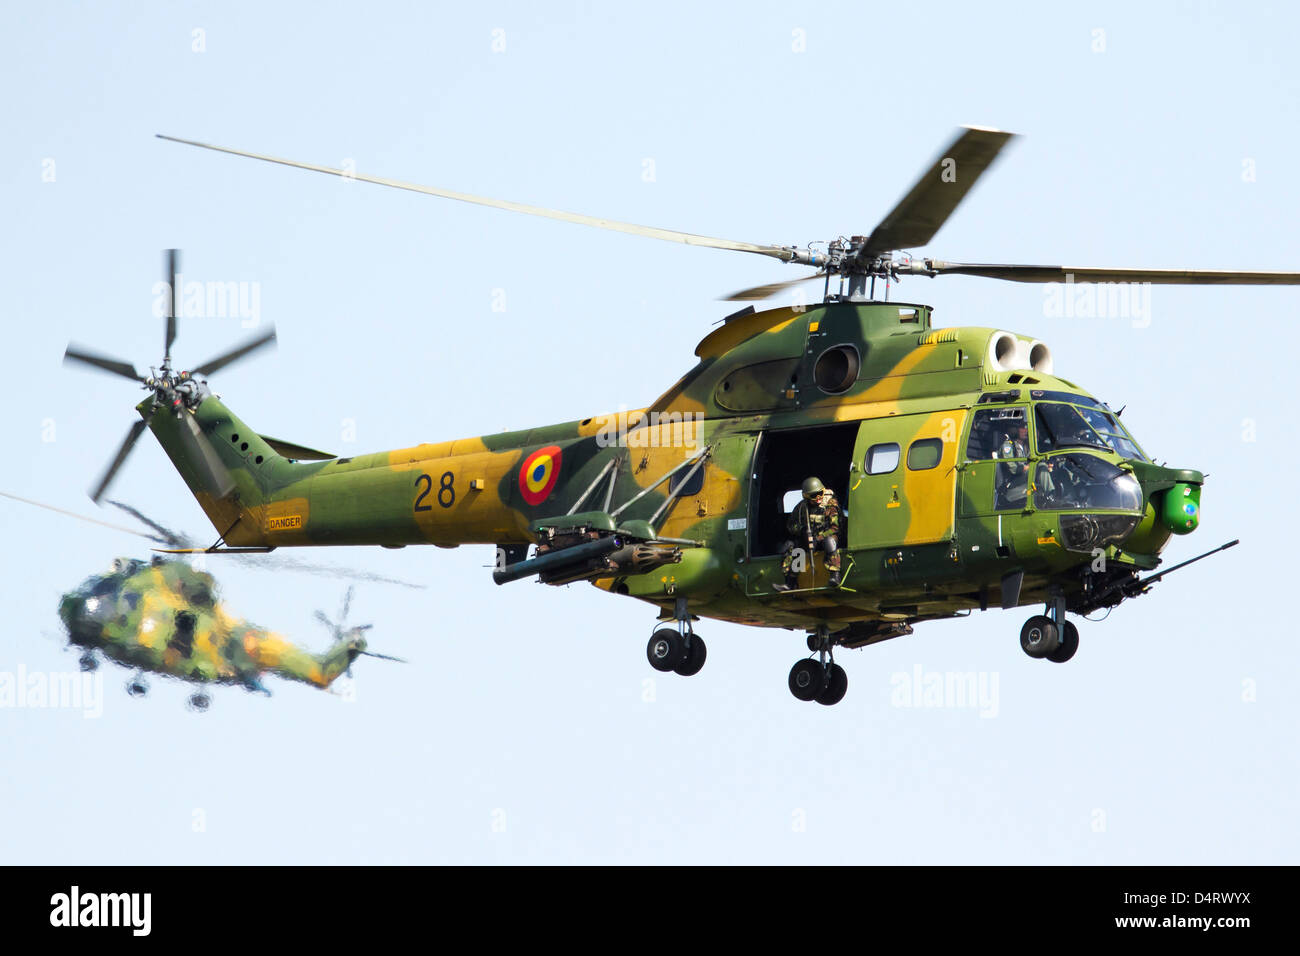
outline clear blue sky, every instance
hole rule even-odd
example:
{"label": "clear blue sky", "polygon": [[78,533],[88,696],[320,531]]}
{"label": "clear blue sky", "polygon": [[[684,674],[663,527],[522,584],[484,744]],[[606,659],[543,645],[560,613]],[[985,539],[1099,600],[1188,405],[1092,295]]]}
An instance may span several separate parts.
{"label": "clear blue sky", "polygon": [[[790,243],[869,231],[961,122],[1025,133],[926,251],[956,261],[1300,269],[1298,14],[1290,4],[894,5],[886,15],[858,4],[651,4],[617,10],[585,4],[49,4],[8,5],[0,34],[2,269],[8,423],[0,488],[92,514],[85,492],[127,430],[138,395],[125,383],[59,366],[70,338],[147,365],[159,359],[162,330],[149,311],[163,247],[181,246],[192,278],[260,283],[262,319],[277,323],[281,348],[213,381],[226,401],[260,432],[351,454],[569,419],[649,401],[693,363],[693,346],[728,309],[718,294],[789,275],[769,260],[596,232],[197,151],[153,139],[158,131],[494,196],[742,240]],[[1016,644],[1023,610],[921,626],[914,637],[843,655],[850,692],[834,709],[796,703],[784,686],[803,635],[703,622],[710,660],[697,678],[655,680],[653,702],[644,701],[651,608],[588,587],[494,586],[487,549],[371,551],[310,555],[428,584],[423,591],[359,585],[353,617],[374,623],[373,645],[413,663],[360,662],[354,703],[275,681],[271,700],[226,688],[203,717],[185,711],[186,687],[158,680],[145,702],[121,693],[126,671],[106,670],[104,713],[0,709],[0,862],[888,862],[1101,863],[1296,862],[1296,650],[1290,625],[1297,289],[1154,289],[1149,327],[1118,318],[1047,318],[1042,287],[956,278],[906,281],[897,295],[936,306],[936,324],[1004,327],[1049,341],[1060,373],[1111,402],[1153,456],[1207,472],[1202,529],[1166,552],[1175,561],[1237,536],[1243,546],[1179,574],[1100,624],[1082,622],[1079,656],[1063,667],[1028,660]],[[0,500],[4,542],[0,671],[75,669],[54,613],[60,594],[143,541]],[[233,565],[217,568],[232,610],[319,648],[326,640],[311,611],[338,607],[341,582]],[[147,435],[114,491],[168,523],[207,537],[205,518]],[[977,672],[998,680],[997,712],[897,707],[895,675]],[[233,319],[186,321],[176,353],[193,364],[248,334]]]}

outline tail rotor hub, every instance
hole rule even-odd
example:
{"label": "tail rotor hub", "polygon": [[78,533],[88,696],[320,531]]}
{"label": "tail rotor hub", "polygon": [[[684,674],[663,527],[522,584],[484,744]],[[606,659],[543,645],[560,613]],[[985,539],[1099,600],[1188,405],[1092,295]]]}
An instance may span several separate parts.
{"label": "tail rotor hub", "polygon": [[[276,340],[272,329],[191,370],[177,372],[172,369],[171,348],[176,338],[175,291],[179,273],[179,250],[166,250],[164,280],[171,291],[172,306],[166,318],[164,358],[159,366],[150,368],[148,377],[140,375],[131,363],[69,344],[63,362],[85,365],[135,381],[153,394],[147,413],[142,411],[142,419],[133,424],[110,466],[89,495],[97,504],[141,434],[159,409],[166,409],[183,419],[211,395],[206,376],[238,361]],[[200,457],[211,459],[211,450],[199,448]],[[187,433],[192,436],[198,431],[191,418]],[[220,466],[209,461],[209,470]]]}

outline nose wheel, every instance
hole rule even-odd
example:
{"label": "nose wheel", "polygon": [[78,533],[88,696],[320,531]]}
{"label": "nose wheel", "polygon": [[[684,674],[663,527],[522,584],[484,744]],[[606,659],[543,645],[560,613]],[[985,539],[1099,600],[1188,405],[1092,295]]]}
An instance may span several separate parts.
{"label": "nose wheel", "polygon": [[149,689],[149,685],[141,674],[138,673],[126,682],[125,688],[129,696],[133,697],[142,698],[146,696]]}
{"label": "nose wheel", "polygon": [[1057,626],[1051,618],[1045,615],[1035,615],[1026,621],[1020,632],[1020,643],[1023,651],[1032,658],[1041,659],[1056,651],[1061,644]]}
{"label": "nose wheel", "polygon": [[1066,621],[1062,628],[1060,646],[1054,651],[1047,655],[1046,659],[1055,663],[1064,663],[1070,660],[1078,650],[1079,642],[1079,635],[1077,627],[1071,622]]}
{"label": "nose wheel", "polygon": [[1036,615],[1028,619],[1022,627],[1020,635],[1021,648],[1031,658],[1048,660],[1057,663],[1064,663],[1070,660],[1078,650],[1079,636],[1077,627],[1065,618],[1065,603],[1063,595],[1056,593],[1051,596],[1045,614]]}

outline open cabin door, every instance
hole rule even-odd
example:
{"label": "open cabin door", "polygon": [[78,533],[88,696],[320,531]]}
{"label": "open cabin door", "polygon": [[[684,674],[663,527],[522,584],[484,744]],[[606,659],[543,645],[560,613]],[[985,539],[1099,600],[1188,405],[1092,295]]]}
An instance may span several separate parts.
{"label": "open cabin door", "polygon": [[949,540],[953,535],[958,451],[967,410],[961,409],[922,414],[902,415],[861,421],[855,447],[849,497],[848,537],[854,549],[885,548],[936,543]]}
{"label": "open cabin door", "polygon": [[[751,559],[779,555],[785,542],[791,538],[786,519],[797,503],[803,480],[817,476],[835,495],[843,512],[847,512],[848,490],[853,473],[850,468],[858,427],[856,423],[835,424],[772,430],[763,433],[758,443],[751,479],[749,532]],[[851,535],[848,543],[840,542],[840,547],[853,546]]]}

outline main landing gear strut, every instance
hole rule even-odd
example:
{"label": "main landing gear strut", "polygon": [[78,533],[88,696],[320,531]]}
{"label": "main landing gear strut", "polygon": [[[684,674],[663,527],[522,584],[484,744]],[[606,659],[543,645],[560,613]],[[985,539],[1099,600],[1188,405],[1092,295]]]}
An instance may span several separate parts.
{"label": "main landing gear strut", "polygon": [[1065,602],[1063,594],[1056,590],[1049,598],[1044,614],[1033,616],[1026,621],[1021,630],[1020,639],[1021,646],[1027,655],[1036,659],[1046,659],[1056,663],[1068,662],[1075,654],[1079,645],[1079,636],[1077,627],[1066,619]]}
{"label": "main landing gear strut", "polygon": [[687,609],[685,597],[676,600],[674,614],[677,624],[658,627],[653,633],[647,645],[647,657],[652,667],[661,672],[674,672],[683,676],[693,676],[703,668],[707,654],[707,649],[702,639],[693,632],[691,616]]}
{"label": "main landing gear strut", "polygon": [[848,687],[847,675],[843,668],[833,661],[833,646],[827,625],[819,625],[817,631],[808,638],[808,647],[817,656],[799,660],[791,670],[788,682],[791,693],[801,701],[816,701],[827,706],[836,704],[844,697]]}

